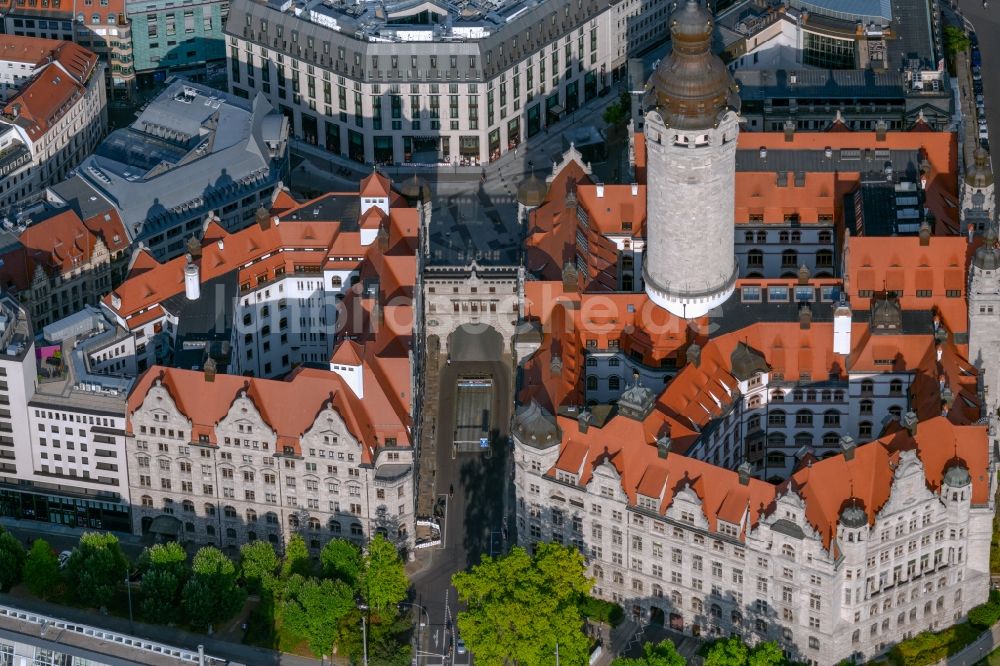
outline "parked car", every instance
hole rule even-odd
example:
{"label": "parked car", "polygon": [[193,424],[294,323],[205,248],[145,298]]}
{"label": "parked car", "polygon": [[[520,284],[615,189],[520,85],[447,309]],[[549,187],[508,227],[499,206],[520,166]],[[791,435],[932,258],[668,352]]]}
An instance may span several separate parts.
{"label": "parked car", "polygon": [[983,85],[981,80],[973,80],[973,89],[975,94],[983,94]]}
{"label": "parked car", "polygon": [[988,140],[989,136],[988,129],[986,126],[981,126],[979,130],[979,138],[982,140]]}
{"label": "parked car", "polygon": [[456,647],[455,651],[457,655],[464,655],[468,652],[465,644],[464,639],[458,639],[456,643]]}
{"label": "parked car", "polygon": [[977,35],[975,31],[971,31],[967,34],[969,39],[972,47],[975,48],[978,46],[978,39]]}
{"label": "parked car", "polygon": [[981,54],[977,47],[973,47],[971,54],[971,62],[972,66],[977,67],[981,67],[982,62]]}

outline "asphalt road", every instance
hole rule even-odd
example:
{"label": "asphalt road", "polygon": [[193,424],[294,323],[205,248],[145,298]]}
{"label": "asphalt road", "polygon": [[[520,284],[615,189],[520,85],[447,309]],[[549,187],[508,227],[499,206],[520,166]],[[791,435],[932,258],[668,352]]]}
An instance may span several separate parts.
{"label": "asphalt road", "polygon": [[[415,602],[425,608],[430,622],[421,641],[423,651],[433,654],[448,653],[454,639],[454,618],[459,609],[456,592],[451,585],[451,576],[479,562],[483,554],[500,553],[505,546],[501,533],[505,511],[509,508],[504,499],[509,490],[509,449],[507,441],[510,416],[509,400],[512,393],[510,370],[503,361],[485,362],[458,361],[441,365],[441,396],[437,418],[437,469],[435,493],[444,506],[442,546],[429,553],[430,563],[425,569],[414,576]],[[452,445],[456,412],[455,390],[458,376],[488,374],[495,378],[491,410],[493,428],[491,453],[454,453]],[[442,664],[442,659],[425,655],[418,664]],[[454,665],[468,663],[468,657],[455,655]]]}
{"label": "asphalt road", "polygon": [[[967,28],[970,23],[977,35],[982,56],[982,73],[987,122],[989,130],[991,150],[1000,145],[1000,40],[997,36],[1000,32],[1000,0],[994,0],[994,5],[985,9],[981,0],[958,0],[957,5],[960,11],[960,16],[964,18]],[[974,122],[974,119],[966,119],[966,122]]]}

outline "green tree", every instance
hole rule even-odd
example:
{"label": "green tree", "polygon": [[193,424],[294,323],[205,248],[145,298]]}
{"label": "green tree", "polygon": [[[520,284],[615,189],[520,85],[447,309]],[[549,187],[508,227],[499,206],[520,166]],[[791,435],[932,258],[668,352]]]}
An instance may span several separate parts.
{"label": "green tree", "polygon": [[364,556],[361,577],[361,588],[364,599],[374,612],[382,613],[397,606],[406,596],[409,585],[404,566],[396,546],[379,534],[370,543]]}
{"label": "green tree", "polygon": [[951,56],[968,49],[971,43],[971,41],[964,31],[957,26],[949,25],[944,28],[943,34],[945,50]]}
{"label": "green tree", "polygon": [[353,591],[344,581],[321,580],[294,575],[287,582],[281,608],[281,615],[283,627],[305,640],[315,656],[331,653],[331,649],[338,635],[342,619],[355,608]]}
{"label": "green tree", "polygon": [[671,640],[666,639],[658,644],[646,643],[644,647],[644,656],[639,658],[617,658],[611,666],[684,666],[687,662],[677,651]]}
{"label": "green tree", "polygon": [[747,662],[749,651],[746,645],[739,638],[731,637],[731,638],[718,641],[712,645],[707,654],[704,662],[705,666],[744,666]]}
{"label": "green tree", "polygon": [[128,573],[129,565],[116,536],[107,533],[87,532],[81,536],[77,547],[73,550],[66,567],[67,579],[75,582],[75,593],[77,601],[92,607],[103,607],[109,604],[119,584],[125,580]]}
{"label": "green tree", "polygon": [[329,578],[342,581],[356,590],[362,569],[362,553],[353,543],[343,539],[335,539],[330,541],[325,545],[320,554],[320,559],[323,575]]}
{"label": "green tree", "polygon": [[44,599],[52,596],[58,588],[60,581],[58,560],[50,545],[44,539],[36,539],[28,553],[23,572],[23,580],[32,594]]}
{"label": "green tree", "polygon": [[26,558],[25,549],[21,542],[4,529],[0,535],[0,590],[7,592],[16,584],[20,582]]}
{"label": "green tree", "polygon": [[[408,640],[408,632],[412,629],[408,616],[399,614],[394,609],[379,616],[366,611],[369,665],[374,666],[406,666],[411,663],[412,653]],[[361,627],[361,611],[355,609],[343,618],[337,641],[338,652],[345,655],[354,663],[360,663],[363,653]]]}
{"label": "green tree", "polygon": [[523,666],[551,664],[553,649],[558,641],[562,661],[569,664],[587,663],[589,642],[582,632],[582,617],[579,606],[582,596],[589,592],[592,582],[585,576],[585,563],[579,551],[556,544],[540,544],[533,557],[519,546],[502,558],[485,557],[470,571],[457,573],[452,579],[460,600],[468,604],[468,609],[458,614],[457,623],[462,635],[481,666],[502,666],[513,662]]}
{"label": "green tree", "polygon": [[310,576],[313,570],[313,566],[306,543],[301,535],[295,534],[289,540],[285,550],[284,559],[281,570],[281,579],[286,580],[296,574],[306,577]]}
{"label": "green tree", "polygon": [[245,598],[245,592],[237,586],[237,572],[234,563],[220,550],[211,546],[205,546],[198,551],[193,560],[191,577],[184,586],[182,594],[182,606],[192,626],[203,627],[231,618],[241,608]]}
{"label": "green tree", "polygon": [[627,92],[623,92],[617,101],[610,104],[605,110],[602,115],[603,120],[609,125],[616,126],[622,126],[626,125],[631,117],[631,95]]}
{"label": "green tree", "polygon": [[787,662],[781,649],[775,641],[771,641],[759,644],[751,650],[747,660],[748,666],[778,666]]}
{"label": "green tree", "polygon": [[140,606],[144,617],[151,622],[166,623],[177,619],[181,598],[181,593],[190,571],[187,562],[187,554],[183,547],[175,541],[162,544],[157,544],[143,552],[142,560],[144,572],[141,585],[142,600]]}
{"label": "green tree", "polygon": [[277,572],[281,563],[273,547],[270,542],[258,540],[241,545],[241,576],[249,591],[253,593],[261,593],[267,590],[273,590]]}

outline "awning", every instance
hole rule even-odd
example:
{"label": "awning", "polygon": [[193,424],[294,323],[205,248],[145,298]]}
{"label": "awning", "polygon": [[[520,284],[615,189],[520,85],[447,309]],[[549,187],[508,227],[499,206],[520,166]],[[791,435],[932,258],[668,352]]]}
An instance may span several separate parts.
{"label": "awning", "polygon": [[557,104],[547,109],[547,112],[553,114],[560,115],[564,112],[564,108]]}

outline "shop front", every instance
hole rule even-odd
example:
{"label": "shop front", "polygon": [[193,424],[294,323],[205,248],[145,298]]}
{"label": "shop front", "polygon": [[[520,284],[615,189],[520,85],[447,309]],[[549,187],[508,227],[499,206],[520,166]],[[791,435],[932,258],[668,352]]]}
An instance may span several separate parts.
{"label": "shop front", "polygon": [[574,80],[567,85],[566,90],[566,103],[565,105],[567,113],[574,113],[579,107],[579,81]]}
{"label": "shop front", "polygon": [[520,126],[520,117],[515,117],[509,121],[507,126],[508,150],[513,150],[521,143]]}
{"label": "shop front", "polygon": [[460,165],[464,166],[478,166],[480,163],[480,144],[478,136],[460,136],[459,143]]}
{"label": "shop front", "polygon": [[563,112],[563,108],[559,103],[559,94],[558,91],[546,98],[546,125],[550,125],[559,121]]}
{"label": "shop front", "polygon": [[500,157],[500,134],[499,129],[495,129],[490,132],[488,137],[489,143],[489,158],[490,162],[494,161]]}
{"label": "shop front", "polygon": [[340,127],[338,123],[329,121],[325,122],[325,146],[326,150],[338,155],[342,154],[341,144]]}
{"label": "shop front", "polygon": [[439,153],[439,138],[432,136],[403,136],[403,162],[413,164],[436,164],[440,162]]}
{"label": "shop front", "polygon": [[585,102],[588,102],[596,97],[598,92],[597,81],[597,77],[596,73],[592,71],[588,71],[585,76],[584,83],[584,92]]}
{"label": "shop front", "polygon": [[301,116],[302,138],[307,144],[315,146],[318,142],[318,125],[316,117],[308,114],[302,113]]}
{"label": "shop front", "polygon": [[376,164],[381,165],[391,165],[395,163],[392,136],[375,135],[374,137],[374,159]]}
{"label": "shop front", "polygon": [[362,163],[365,163],[364,139],[362,134],[353,130],[348,130],[348,156],[351,160]]}
{"label": "shop front", "polygon": [[128,532],[131,530],[128,505],[117,501],[105,501],[39,493],[4,489],[0,491],[0,514],[15,518],[62,525],[71,527]]}
{"label": "shop front", "polygon": [[541,121],[540,104],[535,104],[527,109],[527,135],[529,138],[534,136],[541,131]]}

